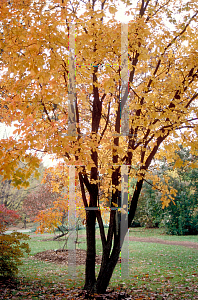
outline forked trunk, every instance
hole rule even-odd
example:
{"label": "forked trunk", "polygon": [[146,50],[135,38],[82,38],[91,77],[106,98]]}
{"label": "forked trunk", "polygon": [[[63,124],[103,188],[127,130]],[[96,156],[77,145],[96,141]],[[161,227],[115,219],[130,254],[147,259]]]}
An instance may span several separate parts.
{"label": "forked trunk", "polygon": [[105,253],[103,253],[102,263],[101,266],[100,270],[96,283],[96,290],[98,294],[102,294],[105,293],[108,286],[113,273],[119,258],[120,250],[120,245],[119,240],[116,246],[114,244],[114,248],[110,257],[105,262]]}
{"label": "forked trunk", "polygon": [[[110,281],[117,263],[118,261],[122,246],[124,236],[125,236],[126,232],[122,233],[122,241],[120,241],[120,225],[116,235],[115,226],[115,222],[113,226],[114,228],[114,237],[110,238],[110,243],[107,242],[106,246],[103,249],[103,253],[101,265],[97,280],[96,281],[95,274],[95,257],[93,260],[93,256],[89,255],[96,250],[92,248],[96,243],[91,243],[88,238],[87,248],[89,246],[92,252],[88,253],[87,252],[86,271],[86,280],[85,289],[89,291],[94,292],[101,294],[105,293]],[[137,206],[137,203],[142,186],[143,180],[138,182],[136,187],[136,191],[133,196],[132,202],[132,206],[130,210],[130,215],[129,217],[130,221],[130,225],[134,217]],[[94,221],[94,226],[87,228],[87,234],[91,232],[92,234],[95,233],[95,220],[94,215],[95,215],[94,211],[88,211],[93,213],[92,217],[88,218],[90,224]],[[112,252],[111,251],[111,245],[114,240]],[[92,241],[96,239],[94,234],[94,238]],[[114,217],[112,213],[112,220]]]}

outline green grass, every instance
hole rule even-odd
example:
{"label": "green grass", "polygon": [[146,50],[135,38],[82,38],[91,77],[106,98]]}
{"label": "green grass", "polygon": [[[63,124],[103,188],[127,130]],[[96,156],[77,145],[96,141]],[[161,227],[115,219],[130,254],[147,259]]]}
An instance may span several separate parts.
{"label": "green grass", "polygon": [[58,242],[60,241],[48,241],[47,239],[53,238],[55,236],[51,234],[48,235],[48,237],[44,237],[41,235],[36,236],[36,237],[31,234],[28,235],[32,238],[31,239],[29,243],[31,250],[30,256],[31,255],[33,255],[39,252],[45,251],[48,250],[52,250],[59,249],[64,245],[64,241]]}
{"label": "green grass", "polygon": [[[110,283],[110,287],[118,288],[129,289],[140,298],[147,299],[155,294],[157,299],[163,299],[163,293],[168,294],[167,299],[196,299],[198,284],[198,273],[197,269],[198,261],[198,250],[180,246],[151,243],[129,242],[129,278],[120,277],[121,271],[120,263],[117,265]],[[31,252],[30,257],[26,256],[23,260],[23,264],[19,270],[19,276],[23,289],[22,295],[14,299],[27,299],[27,294],[30,289],[35,290],[30,299],[42,299],[43,292],[47,300],[46,292],[51,293],[56,292],[56,296],[64,288],[68,289],[75,287],[83,288],[84,280],[85,266],[78,266],[76,269],[76,281],[71,281],[68,275],[68,269],[66,265],[58,265],[33,259],[32,260],[31,255],[47,250],[61,248],[64,242],[52,241],[46,240],[54,235],[48,235],[46,236],[31,234],[30,235],[31,239],[29,243],[31,248]],[[137,228],[130,228],[130,235],[141,237],[152,237],[176,241],[187,241],[198,242],[198,236],[168,236],[164,234],[162,230]],[[85,230],[81,230],[79,234],[84,236],[79,238],[81,242],[77,248],[86,249]],[[102,249],[100,240],[96,238],[97,251],[99,255]],[[12,299],[14,290],[9,298]],[[95,271],[99,271],[98,264]],[[95,234],[99,234],[98,228]],[[53,299],[50,293],[49,299]]]}
{"label": "green grass", "polygon": [[[197,274],[197,267],[198,261],[197,250],[183,247],[179,246],[165,245],[151,243],[147,243],[131,242],[129,245],[129,256],[130,260],[129,267],[130,280],[134,281],[133,284],[138,285],[146,284],[148,288],[150,286],[153,288],[157,286],[160,287],[167,281],[171,279],[169,283],[172,287],[176,284],[183,284],[188,285],[189,283],[187,279],[193,280],[195,276],[193,274]],[[111,282],[115,282],[118,278],[115,274]]]}
{"label": "green grass", "polygon": [[165,234],[164,229],[162,228],[150,228],[146,229],[146,228],[141,227],[139,228],[129,228],[130,236],[141,237],[147,237],[158,238],[171,241],[186,241],[198,243],[198,235],[177,236],[174,236]]}

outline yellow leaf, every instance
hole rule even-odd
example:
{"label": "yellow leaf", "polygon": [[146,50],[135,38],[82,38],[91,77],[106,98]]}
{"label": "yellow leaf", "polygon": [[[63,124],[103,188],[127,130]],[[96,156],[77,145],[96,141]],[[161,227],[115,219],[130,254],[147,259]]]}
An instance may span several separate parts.
{"label": "yellow leaf", "polygon": [[111,14],[115,14],[117,12],[117,8],[114,6],[109,6],[109,11]]}

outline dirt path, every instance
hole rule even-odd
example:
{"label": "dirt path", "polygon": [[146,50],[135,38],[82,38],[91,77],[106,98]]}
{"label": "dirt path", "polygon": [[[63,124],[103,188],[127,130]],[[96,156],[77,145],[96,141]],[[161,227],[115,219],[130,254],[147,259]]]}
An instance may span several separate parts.
{"label": "dirt path", "polygon": [[198,243],[186,241],[173,241],[165,240],[157,238],[142,238],[131,236],[129,238],[130,241],[144,242],[157,243],[171,245],[185,246],[185,247],[197,249],[198,251]]}
{"label": "dirt path", "polygon": [[[185,241],[173,241],[165,240],[158,238],[153,238],[147,237],[149,238],[144,237],[138,238],[140,237],[130,236],[129,239],[129,241],[142,242],[156,243],[163,244],[171,245],[184,246],[189,248],[193,248],[198,250],[198,243]],[[96,235],[96,238],[100,238],[100,236],[98,235]],[[79,235],[79,237],[84,237],[83,235]]]}

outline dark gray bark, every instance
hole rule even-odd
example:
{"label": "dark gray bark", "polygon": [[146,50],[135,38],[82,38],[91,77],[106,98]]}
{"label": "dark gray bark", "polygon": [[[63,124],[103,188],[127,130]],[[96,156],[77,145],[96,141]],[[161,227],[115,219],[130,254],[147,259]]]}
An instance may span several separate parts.
{"label": "dark gray bark", "polygon": [[85,272],[85,282],[84,289],[89,291],[94,292],[95,282],[96,282],[95,271],[95,258],[96,254],[95,235],[95,221],[96,219],[95,212],[92,210],[88,211],[86,211],[86,231],[87,251],[86,263]]}

